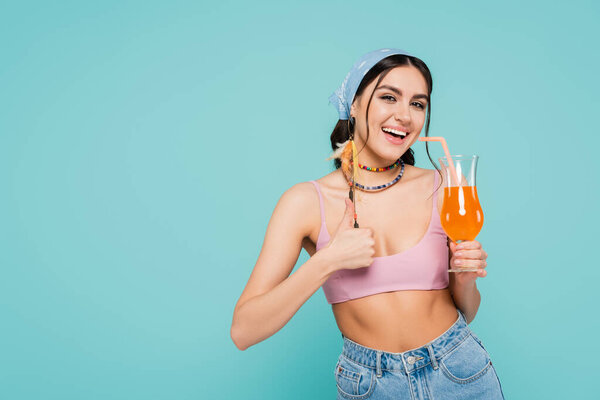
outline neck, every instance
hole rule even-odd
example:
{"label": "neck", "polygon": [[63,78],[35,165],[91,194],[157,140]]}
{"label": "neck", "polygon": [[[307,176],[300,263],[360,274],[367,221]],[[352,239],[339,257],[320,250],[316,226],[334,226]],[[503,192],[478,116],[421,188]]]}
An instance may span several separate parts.
{"label": "neck", "polygon": [[[376,186],[387,183],[395,179],[401,171],[401,166],[400,164],[388,170],[379,172],[366,170],[367,169],[358,168],[358,172],[357,183],[367,186]],[[366,147],[358,154],[358,162],[365,167],[376,168],[384,168],[394,163],[399,159],[386,159],[370,153]],[[405,174],[408,166],[405,163]]]}
{"label": "neck", "polygon": [[[361,135],[355,134],[355,143],[358,153],[358,163],[366,167],[375,168],[381,168],[389,166],[398,160],[398,158],[389,159],[383,157],[379,154],[373,152],[369,146],[365,146]],[[401,165],[398,165],[389,170],[377,172],[358,168],[358,172],[357,183],[366,186],[376,186],[388,183],[397,177],[401,170]],[[403,175],[404,177],[410,166],[405,163],[405,171]],[[402,179],[396,184],[401,184]]]}

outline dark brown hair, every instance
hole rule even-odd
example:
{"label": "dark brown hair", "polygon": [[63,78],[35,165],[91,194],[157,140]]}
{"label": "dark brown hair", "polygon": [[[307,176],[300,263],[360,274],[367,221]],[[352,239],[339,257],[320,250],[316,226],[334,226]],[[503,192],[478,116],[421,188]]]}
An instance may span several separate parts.
{"label": "dark brown hair", "polygon": [[[431,109],[432,78],[429,69],[423,61],[416,57],[405,55],[393,55],[385,58],[380,61],[371,68],[364,77],[359,86],[355,95],[355,99],[361,96],[367,86],[379,76],[375,89],[383,79],[393,68],[401,66],[412,66],[416,68],[420,71],[427,83],[429,102],[428,100],[425,128],[425,137],[428,137]],[[342,143],[348,140],[350,135],[348,124],[348,120],[339,120],[336,125],[330,137],[331,145],[334,152],[337,148],[337,143]],[[411,165],[415,164],[414,152],[410,147],[401,157],[405,164]],[[368,122],[368,111],[373,95],[372,93],[367,106],[366,116],[367,136],[367,142],[369,137]],[[426,141],[426,149],[428,157],[436,170],[440,173],[439,169],[429,154],[428,143]],[[336,169],[341,168],[341,161],[335,158],[334,163]]]}

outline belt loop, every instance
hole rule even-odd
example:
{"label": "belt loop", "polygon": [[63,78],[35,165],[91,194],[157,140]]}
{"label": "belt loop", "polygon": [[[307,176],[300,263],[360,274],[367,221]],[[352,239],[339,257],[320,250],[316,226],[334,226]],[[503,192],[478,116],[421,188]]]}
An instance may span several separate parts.
{"label": "belt loop", "polygon": [[427,347],[430,357],[432,365],[434,370],[438,370],[438,366],[436,358],[431,344],[430,343]]}
{"label": "belt loop", "polygon": [[406,364],[404,357],[404,353],[403,352],[400,356],[402,360],[404,367],[406,375],[408,376],[410,373],[409,369]]}
{"label": "belt loop", "polygon": [[379,378],[381,378],[382,374],[381,363],[381,359],[382,351],[378,350],[376,354],[376,376]]}

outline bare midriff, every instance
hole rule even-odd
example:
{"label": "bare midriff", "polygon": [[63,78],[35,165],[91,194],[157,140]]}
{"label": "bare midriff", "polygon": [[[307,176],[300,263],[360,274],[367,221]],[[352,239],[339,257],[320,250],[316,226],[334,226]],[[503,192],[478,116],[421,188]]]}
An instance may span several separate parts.
{"label": "bare midriff", "polygon": [[439,290],[400,291],[381,293],[331,305],[339,328],[343,335],[354,342],[370,348],[394,353],[398,353],[418,348],[430,342],[448,330],[457,321],[458,313],[448,288]]}

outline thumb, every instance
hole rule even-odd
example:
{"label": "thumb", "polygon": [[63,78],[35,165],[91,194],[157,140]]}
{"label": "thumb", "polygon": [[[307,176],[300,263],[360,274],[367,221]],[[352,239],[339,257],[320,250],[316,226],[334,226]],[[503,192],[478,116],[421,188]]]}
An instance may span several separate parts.
{"label": "thumb", "polygon": [[348,228],[353,228],[354,224],[354,205],[352,201],[348,198],[346,198],[345,201],[346,208],[342,219],[339,225],[338,230]]}

